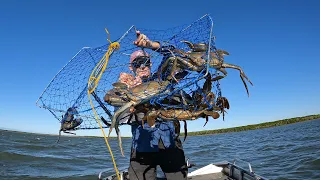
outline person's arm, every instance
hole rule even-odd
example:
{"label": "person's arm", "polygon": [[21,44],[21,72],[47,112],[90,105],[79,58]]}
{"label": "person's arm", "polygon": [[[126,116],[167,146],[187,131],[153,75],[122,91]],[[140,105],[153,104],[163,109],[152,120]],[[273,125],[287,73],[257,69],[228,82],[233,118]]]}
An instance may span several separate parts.
{"label": "person's arm", "polygon": [[175,47],[172,45],[163,45],[159,42],[157,41],[153,41],[149,39],[146,35],[141,33],[140,31],[136,31],[137,37],[136,41],[134,41],[134,44],[140,47],[148,48],[153,50],[161,54],[165,57],[169,57],[173,55]]}
{"label": "person's arm", "polygon": [[154,50],[156,50],[160,48],[161,47],[160,43],[155,41],[151,41],[146,35],[141,33],[140,31],[136,31],[137,37],[136,41],[134,41],[134,44],[140,47],[143,47],[148,48]]}

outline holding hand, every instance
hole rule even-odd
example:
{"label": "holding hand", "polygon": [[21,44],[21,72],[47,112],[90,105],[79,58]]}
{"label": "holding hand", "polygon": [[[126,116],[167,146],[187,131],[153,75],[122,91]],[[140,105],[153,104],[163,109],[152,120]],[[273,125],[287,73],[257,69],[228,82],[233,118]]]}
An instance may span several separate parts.
{"label": "holding hand", "polygon": [[137,37],[137,38],[134,42],[134,44],[140,47],[149,48],[153,50],[159,49],[160,45],[158,42],[154,42],[150,40],[149,39],[145,34],[141,34],[141,32],[140,31],[136,31]]}
{"label": "holding hand", "polygon": [[135,87],[136,86],[142,83],[142,79],[139,77],[135,77],[131,74],[125,73],[120,73],[119,81],[122,83],[125,83],[128,87],[129,88]]}

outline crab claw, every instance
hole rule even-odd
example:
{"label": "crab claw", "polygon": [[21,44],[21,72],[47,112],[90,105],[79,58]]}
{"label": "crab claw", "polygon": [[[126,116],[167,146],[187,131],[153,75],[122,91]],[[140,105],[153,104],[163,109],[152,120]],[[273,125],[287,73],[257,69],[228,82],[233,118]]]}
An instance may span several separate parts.
{"label": "crab claw", "polygon": [[223,121],[224,119],[225,113],[226,111],[224,110],[225,108],[228,109],[230,108],[230,105],[227,99],[228,98],[223,97],[219,97],[218,96],[216,105],[219,109],[220,107],[220,110],[223,116]]}
{"label": "crab claw", "polygon": [[221,49],[217,49],[217,52],[218,56],[222,57],[226,55],[228,56],[229,54],[230,56],[229,52],[226,51]]}
{"label": "crab claw", "polygon": [[211,75],[209,72],[206,78],[206,80],[204,84],[202,90],[203,88],[204,93],[206,94],[210,92],[212,88],[212,84]]}
{"label": "crab claw", "polygon": [[203,127],[208,123],[209,117],[210,116],[214,119],[218,119],[220,117],[219,113],[218,113],[214,111],[204,111],[204,113],[206,116],[205,115],[206,121]]}
{"label": "crab claw", "polygon": [[218,113],[214,111],[205,111],[204,114],[207,114],[205,115],[210,116],[214,119],[218,119],[220,117],[219,113]]}
{"label": "crab claw", "polygon": [[230,107],[230,105],[227,98],[223,97],[219,97],[218,96],[216,105],[221,108],[224,108],[229,109]]}
{"label": "crab claw", "polygon": [[194,49],[194,47],[193,43],[190,42],[185,40],[180,41],[188,45],[190,49]]}

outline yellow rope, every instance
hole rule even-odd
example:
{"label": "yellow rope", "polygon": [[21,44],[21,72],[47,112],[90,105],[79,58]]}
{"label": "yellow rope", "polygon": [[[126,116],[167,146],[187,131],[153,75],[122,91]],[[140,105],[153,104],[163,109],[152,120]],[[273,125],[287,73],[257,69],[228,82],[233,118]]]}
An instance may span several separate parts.
{"label": "yellow rope", "polygon": [[107,137],[101,124],[100,121],[99,117],[94,107],[92,100],[90,96],[89,92],[88,90],[88,95],[90,103],[94,113],[95,117],[96,120],[99,125],[100,128],[103,134],[106,145],[109,151],[110,155],[111,156],[115,171],[116,171],[116,173],[118,180],[120,180],[120,174],[117,167],[112,151],[107,139]]}
{"label": "yellow rope", "polygon": [[88,86],[89,94],[90,94],[94,91],[97,86],[100,79],[106,68],[108,63],[109,57],[113,52],[113,51],[118,49],[120,48],[120,44],[118,42],[114,42],[109,45],[108,50],[106,53],[98,63],[95,67],[91,74],[89,79]]}
{"label": "yellow rope", "polygon": [[115,42],[111,43],[110,39],[110,35],[106,28],[105,29],[108,35],[108,40],[110,43],[108,50],[106,53],[98,63],[92,72],[88,81],[88,97],[97,122],[103,134],[105,142],[109,151],[116,173],[118,180],[120,180],[120,174],[117,167],[113,154],[106,135],[102,126],[98,115],[95,109],[90,95],[95,90],[98,85],[98,83],[107,66],[110,55],[112,54],[114,50],[116,50],[120,48],[120,44],[117,42]]}

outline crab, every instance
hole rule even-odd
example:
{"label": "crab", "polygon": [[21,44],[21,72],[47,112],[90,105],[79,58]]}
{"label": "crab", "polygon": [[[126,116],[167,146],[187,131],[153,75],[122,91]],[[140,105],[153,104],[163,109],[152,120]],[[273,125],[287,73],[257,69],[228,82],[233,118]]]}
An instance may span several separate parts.
{"label": "crab", "polygon": [[232,64],[224,63],[224,56],[229,54],[227,51],[219,49],[216,50],[216,52],[209,52],[209,61],[204,60],[207,55],[208,46],[204,43],[194,44],[188,41],[181,41],[187,44],[191,50],[190,52],[185,52],[175,48],[174,52],[179,54],[183,56],[177,56],[172,52],[173,56],[168,58],[161,66],[158,71],[158,76],[165,71],[168,67],[170,62],[172,65],[170,72],[170,76],[167,77],[168,80],[173,79],[177,82],[179,81],[175,77],[176,71],[181,71],[185,69],[200,72],[206,68],[206,64],[209,63],[209,68],[214,68],[219,71],[223,73],[223,76],[219,76],[215,77],[215,81],[221,79],[227,76],[227,72],[224,68],[230,68],[239,70],[241,79],[246,89],[247,93],[249,97],[249,93],[248,88],[245,79],[253,86],[253,84],[245,74],[241,67]]}
{"label": "crab", "polygon": [[193,120],[197,119],[201,117],[206,118],[207,123],[209,115],[215,119],[221,116],[216,112],[220,110],[223,114],[225,108],[229,109],[230,105],[226,97],[218,97],[215,103],[215,94],[211,91],[212,87],[212,83],[211,74],[209,73],[206,78],[206,80],[202,88],[197,90],[193,92],[192,97],[192,103],[189,101],[187,108],[173,109],[172,108],[168,109],[162,109],[164,108],[157,109],[153,108],[151,111],[152,106],[147,113],[146,111],[146,117],[142,120],[147,120],[150,127],[154,126],[156,117],[159,117],[165,120],[177,120],[181,121],[186,120]]}
{"label": "crab", "polygon": [[144,116],[144,120],[147,120],[149,126],[152,127],[154,126],[156,117],[159,117],[164,120],[177,120],[181,121],[186,120],[195,120],[201,117],[203,118],[207,118],[209,116],[213,117],[215,119],[219,118],[221,116],[216,111],[202,110],[195,110],[175,109],[171,109],[163,110],[165,109],[161,109],[157,110],[153,110],[149,111],[145,117]]}
{"label": "crab", "polygon": [[61,124],[59,132],[59,136],[57,142],[58,143],[60,139],[61,133],[62,130],[65,133],[72,134],[76,134],[69,131],[75,131],[78,126],[84,121],[80,118],[75,119],[74,116],[74,115],[78,114],[78,112],[75,107],[71,107],[73,108],[68,108],[68,109],[64,116],[62,116]]}
{"label": "crab", "polygon": [[128,89],[127,88],[126,84],[119,82],[113,84],[114,88],[108,91],[104,99],[108,103],[111,105],[116,105],[121,107],[114,113],[109,131],[109,137],[114,127],[118,137],[119,146],[121,151],[122,156],[124,156],[122,145],[121,137],[119,127],[119,122],[120,118],[119,117],[124,111],[128,109],[145,103],[149,101],[152,97],[165,91],[169,85],[169,81],[164,81],[160,82],[154,81],[149,81]]}

